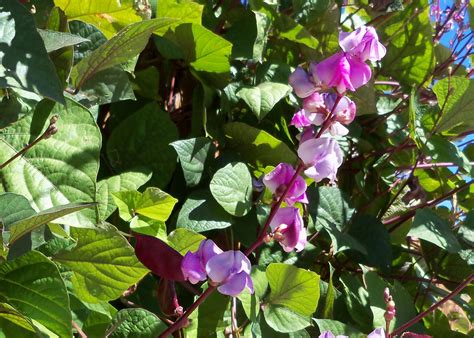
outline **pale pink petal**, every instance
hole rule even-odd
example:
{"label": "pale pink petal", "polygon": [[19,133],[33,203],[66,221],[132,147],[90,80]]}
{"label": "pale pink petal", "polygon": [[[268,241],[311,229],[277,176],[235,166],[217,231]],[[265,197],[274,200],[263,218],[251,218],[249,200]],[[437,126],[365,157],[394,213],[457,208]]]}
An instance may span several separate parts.
{"label": "pale pink petal", "polygon": [[305,70],[298,66],[295,71],[290,75],[288,82],[293,88],[295,92],[298,97],[303,98],[307,97],[313,93],[316,89],[314,84],[308,75]]}

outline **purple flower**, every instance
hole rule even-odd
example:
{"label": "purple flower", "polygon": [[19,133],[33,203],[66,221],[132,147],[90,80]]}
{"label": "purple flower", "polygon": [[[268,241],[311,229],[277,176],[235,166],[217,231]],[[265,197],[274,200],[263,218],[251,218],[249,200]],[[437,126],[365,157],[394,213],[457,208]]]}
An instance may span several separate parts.
{"label": "purple flower", "polygon": [[363,26],[352,32],[340,32],[339,37],[339,43],[344,52],[346,52],[358,58],[362,61],[370,60],[375,61],[381,60],[386,55],[386,48],[379,42],[377,34],[373,27]]}
{"label": "purple flower", "polygon": [[323,331],[319,337],[320,338],[349,338],[348,336],[340,335],[339,335],[335,337],[333,333],[329,331],[325,331],[324,333]]}
{"label": "purple flower", "polygon": [[368,335],[367,338],[384,338],[386,337],[385,332],[383,328],[377,328]]}
{"label": "purple flower", "polygon": [[205,240],[200,243],[198,250],[194,253],[188,251],[184,257],[181,264],[181,268],[182,272],[186,279],[190,281],[193,285],[201,281],[206,280],[206,265],[209,260],[213,257],[223,252],[212,240]]}
{"label": "purple flower", "polygon": [[323,83],[331,87],[336,87],[336,90],[340,93],[344,93],[347,89],[354,91],[368,82],[371,76],[371,70],[369,66],[357,58],[343,52],[339,52],[319,63],[316,67],[317,74]]}
{"label": "purple flower", "polygon": [[305,127],[301,133],[296,136],[297,138],[300,142],[301,143],[314,138],[316,135],[316,133],[313,127],[312,126],[310,127]]}
{"label": "purple flower", "polygon": [[289,207],[291,208],[280,208],[278,210],[270,223],[270,226],[274,235],[274,239],[278,241],[283,248],[285,252],[291,252],[294,248],[298,252],[304,249],[307,241],[306,236],[306,230],[298,208]]}
{"label": "purple flower", "polygon": [[253,293],[253,283],[250,276],[251,266],[250,262],[246,256],[240,251],[230,250],[216,255],[209,260],[206,265],[206,272],[212,282],[220,285],[217,288],[220,293],[234,297],[238,296],[246,287]]}
{"label": "purple flower", "polygon": [[298,128],[306,127],[311,125],[311,121],[307,119],[306,114],[304,109],[297,111],[294,115],[290,123],[290,125],[292,125]]}
{"label": "purple flower", "polygon": [[309,96],[317,90],[319,85],[319,80],[311,76],[301,67],[297,67],[295,71],[289,76],[289,83],[293,88],[297,96],[301,98],[304,98]]}
{"label": "purple flower", "polygon": [[343,161],[343,157],[342,152],[337,142],[331,138],[324,137],[316,139],[311,139],[304,142],[300,143],[298,151],[299,156],[308,167],[305,171],[306,176],[313,178],[317,183],[327,177],[333,183],[336,179],[337,171]]}
{"label": "purple flower", "polygon": [[[276,167],[269,173],[264,176],[263,182],[268,189],[277,197],[281,196],[290,182],[295,173],[295,169],[290,165],[285,163],[281,163]],[[298,176],[290,189],[284,199],[286,203],[290,206],[297,202],[308,203],[306,192],[307,184],[301,176]]]}

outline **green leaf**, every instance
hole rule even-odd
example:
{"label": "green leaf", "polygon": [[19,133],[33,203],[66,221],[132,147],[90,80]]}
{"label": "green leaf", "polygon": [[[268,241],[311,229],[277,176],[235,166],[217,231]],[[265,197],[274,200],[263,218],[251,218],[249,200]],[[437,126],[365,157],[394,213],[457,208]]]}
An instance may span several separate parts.
{"label": "green leaf", "polygon": [[207,238],[202,235],[194,232],[184,228],[178,228],[169,234],[167,241],[170,246],[184,256],[189,250],[193,252],[197,251],[201,242]]}
{"label": "green leaf", "polygon": [[31,206],[28,200],[24,196],[13,193],[2,193],[0,196],[0,221],[3,228],[9,227],[11,223],[12,224],[23,219],[25,219],[35,214],[35,210]]}
{"label": "green leaf", "polygon": [[464,221],[464,222],[459,229],[459,233],[458,233],[464,241],[468,243],[472,246],[474,245],[474,210],[471,210],[467,215]]}
{"label": "green leaf", "polygon": [[390,270],[392,259],[392,250],[390,240],[390,236],[384,225],[376,218],[370,215],[357,215],[352,222],[348,233],[366,248],[367,254],[363,262],[370,266],[374,266],[379,268],[386,273],[390,272]]}
{"label": "green leaf", "polygon": [[427,241],[452,253],[456,253],[462,249],[454,234],[449,223],[438,216],[436,213],[429,209],[426,208],[417,210],[413,223],[409,232],[408,231],[408,236],[416,237]]}
{"label": "green leaf", "polygon": [[134,4],[133,0],[110,1],[102,1],[86,0],[82,1],[56,0],[54,2],[56,6],[60,7],[66,14],[69,20],[77,19],[93,25],[99,28],[104,33],[107,38],[110,38],[122,28],[131,24],[142,20],[140,16],[138,16],[134,8]]}
{"label": "green leaf", "polygon": [[372,329],[373,325],[373,315],[370,307],[369,292],[364,287],[359,278],[348,273],[344,273],[339,277],[342,284],[344,293],[344,298],[347,309],[351,317],[358,325],[361,330],[368,331]]}
{"label": "green leaf", "polygon": [[410,136],[413,140],[419,149],[422,149],[424,144],[428,141],[424,130],[422,124],[423,112],[420,108],[417,97],[415,94],[415,90],[413,89],[410,97],[409,110],[409,116]]}
{"label": "green leaf", "polygon": [[423,0],[416,3],[412,3],[403,10],[392,16],[390,20],[386,23],[381,31],[384,39],[389,39],[390,43],[387,46],[387,54],[382,60],[381,72],[385,75],[391,76],[410,88],[414,84],[421,85],[425,80],[434,67],[434,49],[431,40],[432,33],[431,24],[429,17],[429,10],[428,1]]}
{"label": "green leaf", "polygon": [[362,338],[367,336],[356,329],[349,325],[340,322],[335,320],[325,319],[319,319],[313,318],[321,333],[327,331],[333,332],[333,335],[346,335],[352,338]]}
{"label": "green leaf", "polygon": [[276,331],[285,333],[298,331],[303,329],[311,324],[311,318],[307,316],[303,316],[290,310],[289,308],[282,306],[268,306],[264,308],[264,313],[265,319],[267,323],[270,327]]}
{"label": "green leaf", "polygon": [[71,76],[74,80],[76,88],[80,88],[87,80],[100,71],[107,69],[125,62],[139,54],[145,47],[153,31],[163,27],[167,27],[176,20],[170,19],[159,18],[135,23],[128,26],[123,29],[110,40],[100,46],[87,56],[80,61],[73,69]]}
{"label": "green leaf", "polygon": [[213,73],[223,73],[227,74],[229,71],[229,57],[231,53],[232,44],[218,35],[200,25],[196,24],[185,23],[176,27],[174,34],[168,34],[164,36],[173,42],[183,50],[184,60],[188,63],[197,71]]}
{"label": "green leaf", "polygon": [[309,213],[316,225],[317,230],[321,227],[331,225],[342,231],[348,224],[354,212],[354,210],[347,201],[348,199],[344,192],[335,187],[324,186],[318,187],[312,186],[308,189],[309,209]]}
{"label": "green leaf", "polygon": [[146,338],[158,336],[162,332],[168,327],[153,313],[141,308],[135,308],[133,309],[123,309],[116,314],[112,320],[110,328],[107,332],[112,332],[106,337],[124,338],[131,337],[142,338]]}
{"label": "green leaf", "polygon": [[35,27],[35,23],[32,16],[25,7],[17,1],[8,1],[0,3],[0,30],[2,34],[0,38],[0,45],[2,46],[0,50],[0,88],[6,88],[10,87],[23,89],[52,99],[63,104],[65,103],[61,85],[57,76],[55,68],[48,56],[47,52],[40,36]]}
{"label": "green leaf", "polygon": [[199,307],[198,311],[193,312],[190,317],[191,321],[191,325],[186,329],[186,333],[191,337],[216,337],[218,332],[223,332],[225,328],[231,325],[230,320],[230,315],[226,315],[228,309],[230,304],[230,297],[225,296],[217,292],[213,292]]}
{"label": "green leaf", "polygon": [[294,21],[291,17],[283,14],[278,14],[276,22],[277,34],[284,39],[304,45],[310,48],[315,49],[320,45],[317,39],[311,35],[311,33],[303,26]]}
{"label": "green leaf", "polygon": [[169,218],[174,207],[178,200],[160,189],[152,187],[149,187],[142,193],[135,191],[124,191],[113,193],[113,198],[119,209],[120,217],[126,221],[129,221],[137,214],[156,220],[164,222]]}
{"label": "green leaf", "polygon": [[[157,13],[157,18],[173,18],[178,20],[170,26],[170,29],[173,29],[177,26],[184,23],[192,23],[196,24],[201,25],[201,20],[203,9],[203,5],[192,1],[170,0],[161,0],[158,2]],[[169,29],[167,27],[159,29],[154,32],[160,35],[163,34]]]}
{"label": "green leaf", "polygon": [[167,185],[171,178],[176,165],[176,160],[177,156],[169,144],[177,139],[178,135],[176,127],[167,114],[159,108],[158,104],[154,103],[150,103],[121,121],[111,134],[107,144],[106,152],[111,165],[119,171],[124,171],[131,170],[138,166],[147,168],[151,170],[153,174],[150,184],[155,185],[161,188]]}
{"label": "green leaf", "polygon": [[143,216],[136,216],[130,220],[130,229],[135,232],[151,236],[156,237],[165,241],[167,237],[167,230],[165,222],[156,220]]}
{"label": "green leaf", "polygon": [[106,220],[117,208],[114,202],[112,194],[124,190],[136,190],[150,179],[151,175],[146,170],[140,171],[128,171],[99,181],[97,187],[97,199],[99,203],[98,207],[99,211],[99,220]]}
{"label": "green leaf", "polygon": [[433,86],[433,90],[438,100],[438,104],[443,112],[437,126],[437,131],[451,131],[454,133],[459,133],[472,130],[474,123],[474,118],[472,115],[472,107],[474,103],[474,83],[471,79],[455,76],[454,77],[446,78],[440,80]]}
{"label": "green leaf", "polygon": [[[71,213],[87,208],[94,206],[96,204],[90,203],[73,203],[65,205],[54,207],[37,213],[28,217],[29,218],[22,219],[11,224],[3,231],[9,231],[9,237],[8,241],[9,245],[13,244],[16,241],[21,237],[47,223],[51,222]],[[58,220],[59,224],[62,221]]]}
{"label": "green leaf", "polygon": [[202,232],[214,229],[221,229],[229,227],[233,224],[233,218],[217,203],[208,190],[198,190],[190,194],[181,209],[178,216],[177,223],[177,228],[185,228],[197,232]]}
{"label": "green leaf", "polygon": [[124,237],[120,235],[114,227],[108,226],[104,228],[88,229],[72,228],[71,235],[77,239],[77,244],[72,250],[60,252],[54,256],[54,260],[63,266],[71,269],[74,273],[72,281],[76,295],[86,302],[96,303],[100,301],[109,301],[117,298],[132,285],[138,282],[149,271],[137,260],[133,249]]}
{"label": "green leaf", "polygon": [[249,170],[245,164],[240,162],[231,163],[220,169],[215,173],[210,183],[210,191],[217,202],[229,213],[234,216],[240,217],[246,215],[252,207],[252,178]]}
{"label": "green leaf", "polygon": [[0,265],[0,296],[24,315],[38,322],[56,334],[61,337],[72,337],[71,319],[72,321],[69,305],[69,301],[65,285],[55,264],[39,252],[32,251],[20,257]]}
{"label": "green leaf", "polygon": [[101,45],[107,42],[107,38],[103,34],[98,28],[94,26],[81,21],[74,20],[74,21],[69,22],[69,28],[71,33],[75,35],[80,36],[88,41],[82,43],[74,48],[74,63],[76,64],[84,58],[92,53],[96,49]]}
{"label": "green leaf", "polygon": [[73,34],[62,32],[50,30],[46,30],[38,29],[38,32],[43,40],[47,52],[49,53],[55,51],[64,47],[72,46],[83,42],[90,41],[79,36]]}
{"label": "green leaf", "polygon": [[445,138],[438,135],[433,135],[426,143],[426,151],[432,159],[432,163],[445,162],[452,162],[468,173],[471,171],[472,167],[469,160],[459,148],[453,143],[449,141]]}
{"label": "green leaf", "polygon": [[277,304],[285,306],[289,308],[293,311],[303,316],[311,316],[316,309],[319,298],[319,275],[311,271],[298,268],[294,266],[280,263],[271,263],[266,270],[266,274],[271,290],[269,301],[272,304]]}
{"label": "green leaf", "polygon": [[242,88],[236,95],[247,103],[247,104],[256,115],[259,120],[262,120],[280,100],[288,95],[293,89],[288,85],[280,83],[268,82],[264,82],[255,87],[247,88]]}
{"label": "green leaf", "polygon": [[4,337],[41,337],[40,333],[33,323],[29,318],[24,316],[13,307],[11,305],[4,303],[0,303],[0,333],[4,333]]}
{"label": "green leaf", "polygon": [[[21,157],[15,160],[0,171],[1,187],[4,191],[14,192],[27,197],[34,210],[43,210],[71,203],[94,202],[96,198],[96,179],[99,163],[99,151],[101,143],[101,134],[94,120],[89,111],[71,100],[67,99],[67,107],[44,100],[38,104],[34,114],[24,118],[4,129],[0,133],[0,163],[4,162],[25,146],[35,140],[49,124],[49,118],[53,115],[60,116],[56,124],[58,132],[48,139],[42,140]],[[60,222],[67,225],[85,227],[93,227],[97,218],[94,210],[85,209],[76,213],[63,217]]]}
{"label": "green leaf", "polygon": [[288,146],[265,131],[252,127],[244,123],[238,122],[233,122],[225,125],[224,129],[226,136],[227,146],[237,151],[247,163],[253,164],[261,167],[272,166],[276,166],[280,163],[295,163],[297,159],[296,155]]}
{"label": "green leaf", "polygon": [[174,148],[178,155],[187,185],[191,187],[199,184],[204,172],[206,161],[210,153],[211,145],[211,141],[204,137],[195,138],[184,140],[179,140],[169,144]]}

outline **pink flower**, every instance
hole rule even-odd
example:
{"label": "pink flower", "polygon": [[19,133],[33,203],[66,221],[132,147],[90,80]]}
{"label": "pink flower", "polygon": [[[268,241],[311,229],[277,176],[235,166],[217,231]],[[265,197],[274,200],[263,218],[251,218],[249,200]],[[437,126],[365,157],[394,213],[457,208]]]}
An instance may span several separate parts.
{"label": "pink flower", "polygon": [[297,111],[294,115],[290,123],[290,125],[292,125],[298,128],[306,127],[310,125],[311,125],[311,121],[307,119],[306,114],[304,109]]}
{"label": "pink flower", "polygon": [[320,338],[349,338],[348,336],[340,335],[336,336],[335,337],[333,333],[329,331],[325,331],[324,333],[323,331],[319,337]]}
{"label": "pink flower", "polygon": [[316,134],[316,133],[313,127],[312,126],[310,127],[305,127],[301,133],[296,136],[297,138],[300,142],[301,143],[314,138]]}
{"label": "pink flower", "polygon": [[206,272],[206,265],[209,260],[213,257],[223,252],[212,240],[205,240],[200,243],[198,250],[194,253],[188,251],[184,257],[181,264],[181,268],[182,272],[186,279],[190,281],[193,285],[201,281],[206,280],[207,277]]}
{"label": "pink flower", "polygon": [[323,95],[321,95],[317,92],[315,92],[303,100],[303,108],[305,112],[310,112],[308,113],[315,112],[316,112],[325,106],[324,105]]}
{"label": "pink flower", "polygon": [[327,117],[332,111],[333,115],[333,119],[330,122],[328,129],[329,133],[334,136],[339,135],[345,135],[348,133],[348,129],[342,125],[350,124],[354,119],[356,114],[356,106],[354,102],[345,96],[340,99],[336,107],[334,109],[334,105],[338,95],[331,93],[324,93],[320,96],[323,104],[311,111],[305,109],[299,112],[297,112],[304,116],[298,118],[314,125],[319,126],[323,124]]}
{"label": "pink flower", "polygon": [[291,252],[294,248],[298,252],[304,249],[307,241],[306,236],[306,230],[298,208],[288,207],[290,208],[279,208],[270,224],[271,229],[274,234],[274,239],[279,242],[285,252]]}
{"label": "pink flower", "polygon": [[367,338],[384,338],[386,337],[385,332],[383,328],[377,328],[368,335]]}
{"label": "pink flower", "polygon": [[302,67],[297,67],[295,71],[290,75],[288,82],[293,88],[297,96],[301,98],[304,98],[309,96],[319,88],[319,80],[313,76],[310,76]]}
{"label": "pink flower", "polygon": [[371,70],[369,66],[363,62],[347,53],[339,52],[319,63],[316,67],[317,74],[322,82],[331,87],[336,87],[336,90],[340,93],[344,93],[347,89],[354,91],[368,82],[371,76]]}
{"label": "pink flower", "polygon": [[337,142],[331,138],[324,137],[316,139],[311,139],[299,144],[298,154],[301,159],[308,167],[305,171],[306,176],[313,178],[317,183],[327,177],[333,183],[336,179],[337,171],[343,161],[343,154]]}
{"label": "pink flower", "polygon": [[[268,189],[277,197],[281,196],[284,191],[290,182],[295,173],[295,169],[290,165],[285,163],[281,163],[271,171],[271,172],[264,176],[263,182]],[[302,177],[299,175],[289,190],[285,198],[285,202],[290,206],[294,204],[295,202],[308,203],[307,197],[305,192],[307,187],[306,183]]]}
{"label": "pink flower", "polygon": [[363,26],[352,32],[340,32],[339,37],[339,43],[344,52],[346,52],[358,58],[362,61],[370,60],[375,61],[381,60],[386,55],[386,48],[379,42],[377,34],[373,27]]}
{"label": "pink flower", "polygon": [[206,272],[213,284],[214,283],[219,284],[218,291],[223,294],[235,297],[239,295],[246,287],[253,293],[253,283],[250,276],[251,264],[247,257],[240,251],[230,250],[216,255],[209,259],[206,265]]}

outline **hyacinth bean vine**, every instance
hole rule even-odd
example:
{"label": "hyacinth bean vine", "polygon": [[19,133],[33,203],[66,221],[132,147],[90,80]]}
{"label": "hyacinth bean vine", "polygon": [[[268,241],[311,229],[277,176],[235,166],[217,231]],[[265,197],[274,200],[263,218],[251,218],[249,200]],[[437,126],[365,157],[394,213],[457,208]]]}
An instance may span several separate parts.
{"label": "hyacinth bean vine", "polygon": [[393,337],[469,337],[473,335],[474,195],[473,175],[474,87],[472,80],[472,6],[468,1],[410,0],[400,1],[276,0],[122,0],[118,1],[0,0],[0,217],[3,247],[0,253],[0,336],[9,337]]}

